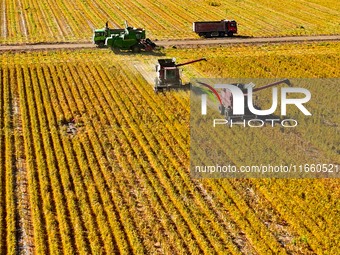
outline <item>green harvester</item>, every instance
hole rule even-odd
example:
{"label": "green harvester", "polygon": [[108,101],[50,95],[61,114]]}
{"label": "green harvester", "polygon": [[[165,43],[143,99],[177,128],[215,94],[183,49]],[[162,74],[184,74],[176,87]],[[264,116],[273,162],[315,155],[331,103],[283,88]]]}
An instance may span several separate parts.
{"label": "green harvester", "polygon": [[101,29],[96,29],[94,32],[93,41],[98,47],[102,47],[106,46],[113,49],[126,50],[130,50],[136,54],[142,50],[146,51],[150,51],[155,50],[156,44],[152,42],[149,38],[146,38],[146,33],[143,28],[139,28],[129,27],[125,21],[125,28],[114,29],[110,29],[107,22],[105,28]]}

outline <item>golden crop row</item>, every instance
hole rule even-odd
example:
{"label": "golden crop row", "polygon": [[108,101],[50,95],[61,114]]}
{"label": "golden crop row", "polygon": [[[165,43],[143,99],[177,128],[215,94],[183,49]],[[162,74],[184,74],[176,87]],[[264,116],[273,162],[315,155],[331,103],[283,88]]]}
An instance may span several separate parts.
{"label": "golden crop row", "polygon": [[239,24],[239,34],[246,36],[310,35],[314,34],[339,34],[339,29],[338,21],[339,11],[336,0],[326,1],[297,1],[293,0],[285,1],[284,5],[276,1],[256,0],[246,1],[191,1],[187,0],[174,2],[169,0],[160,2],[151,0],[135,1],[110,1],[106,0],[86,1],[79,0],[71,1],[60,0],[51,2],[46,0],[37,2],[30,0],[4,0],[0,6],[0,20],[1,24],[0,43],[24,43],[74,41],[91,41],[92,29],[104,27],[107,20],[111,27],[121,27],[126,19],[132,26],[146,28],[149,38],[158,39],[193,38],[198,36],[192,32],[192,22],[206,20],[235,19]]}
{"label": "golden crop row", "polygon": [[[162,101],[154,95],[152,90],[147,91],[148,84],[144,84],[143,94],[135,93],[136,100],[129,99],[136,87],[124,75],[112,78],[109,70],[100,68],[93,69],[95,62],[90,65],[69,64],[40,66],[39,64],[30,64],[30,68],[24,63],[14,66],[19,81],[19,88],[22,106],[24,133],[28,163],[28,178],[30,195],[37,203],[32,204],[35,241],[35,247],[38,253],[52,253],[77,251],[81,253],[94,252],[104,252],[110,254],[119,251],[128,254],[132,252],[137,254],[144,253],[146,249],[160,249],[158,244],[162,239],[162,248],[169,253],[176,251],[180,253],[185,249],[193,253],[206,252],[211,253],[215,250],[223,254],[228,246],[237,253],[237,248],[218,224],[214,223],[213,232],[204,215],[200,216],[200,210],[207,207],[196,191],[194,197],[200,200],[200,204],[185,202],[179,198],[188,192],[183,182],[174,182],[178,168],[186,169],[182,163],[177,162],[177,157],[184,151],[175,149],[177,142],[172,138],[173,134],[180,135],[176,128],[168,124],[166,128],[149,132],[160,119],[167,124],[169,116],[164,107],[155,120],[150,119],[148,123],[135,123],[148,104],[144,97],[151,97],[155,100],[154,109],[160,105]],[[64,116],[73,118],[84,125],[84,129],[71,140],[60,129],[60,124],[65,120]],[[156,208],[161,208],[160,212],[147,216],[155,208],[147,206],[152,197],[145,197],[143,205],[131,198],[131,191],[144,192],[142,188],[148,189],[147,194],[155,194],[158,199],[152,201]],[[163,219],[165,223],[152,243],[148,243],[156,222]],[[142,186],[133,185],[133,178],[125,178],[129,171],[138,171],[138,181]],[[158,138],[158,131],[167,134],[164,141]],[[188,176],[184,176],[194,192],[195,189]],[[104,83],[98,83],[96,74],[103,78]],[[163,236],[164,230],[168,232],[169,240]],[[169,150],[162,156],[161,147]],[[216,240],[217,230],[220,235],[221,241]],[[75,176],[77,171],[82,171],[82,176]],[[171,239],[180,245],[171,245]],[[171,175],[166,174],[166,170],[172,170]],[[170,104],[178,101],[170,98]],[[132,190],[125,189],[128,184]],[[115,68],[124,68],[117,64]],[[138,97],[142,104],[138,106]],[[212,212],[206,209],[206,215]],[[123,153],[116,153],[117,148]],[[183,148],[185,140],[181,139]],[[229,243],[225,248],[223,242]],[[146,223],[144,217],[150,219]],[[68,115],[61,115],[65,111]],[[46,224],[46,230],[42,224]]]}
{"label": "golden crop row", "polygon": [[14,131],[12,128],[13,117],[12,119],[12,96],[9,76],[11,72],[8,69],[1,73],[0,78],[1,82],[0,93],[0,118],[0,175],[0,199],[1,203],[0,210],[0,219],[1,223],[0,234],[0,253],[15,254],[16,250],[16,245],[15,241],[17,236],[16,234],[16,206],[15,204],[18,199],[15,193],[16,171],[14,163],[15,151],[15,146],[14,142],[19,138],[14,135]]}
{"label": "golden crop row", "polygon": [[[108,253],[138,254],[147,252],[168,254],[233,253],[285,253],[312,250],[320,254],[336,246],[335,236],[339,226],[332,220],[337,218],[336,211],[329,209],[336,206],[338,195],[334,181],[313,180],[285,181],[249,180],[247,184],[241,184],[234,180],[192,180],[188,171],[189,161],[189,92],[175,92],[155,94],[152,88],[135,69],[132,62],[141,60],[139,56],[115,55],[107,51],[84,50],[79,52],[57,52],[21,54],[3,54],[0,65],[2,81],[8,80],[7,84],[19,84],[10,88],[19,94],[20,108],[24,140],[35,247],[37,254],[77,252],[81,254],[94,253]],[[277,62],[274,57],[276,49],[282,65],[293,66],[296,73],[304,74],[311,65],[296,53],[310,47],[304,44],[297,49],[291,45],[278,47],[232,47],[228,54],[227,48],[167,51],[168,56],[184,60],[207,56],[208,62],[184,67],[184,74],[206,74],[204,70],[210,69],[209,75],[221,75],[221,72],[231,71],[235,74],[241,70],[246,77],[267,65],[271,67]],[[283,160],[304,160],[297,155],[288,152],[295,146],[307,142],[293,133],[288,134],[295,139],[291,145],[287,145],[285,136],[278,130],[271,131],[267,129],[261,132],[251,132],[254,141],[261,140],[264,144],[256,143],[261,157],[266,158],[266,147],[273,147],[271,154]],[[310,61],[318,60],[320,75],[327,75],[337,61],[338,57],[334,52],[339,44],[330,44],[324,49],[323,45],[313,44],[313,53],[304,57]],[[245,159],[248,164],[261,161],[256,155],[246,158],[245,152],[248,148],[241,133],[231,131],[226,142],[231,146],[230,161],[238,165]],[[262,202],[260,207],[245,196],[244,189],[251,189]],[[259,55],[260,68],[256,69],[256,61],[250,65],[246,55]],[[0,112],[2,124],[6,108],[11,111],[7,103],[2,103]],[[286,75],[290,69],[283,72],[277,67],[277,72],[269,75]],[[2,133],[0,141],[3,145],[9,134]],[[77,128],[75,133],[67,132],[69,126]],[[326,189],[330,185],[336,189],[333,193]],[[2,172],[10,167],[1,163]],[[143,56],[151,61],[156,59],[152,56]],[[327,231],[325,238],[321,238],[322,231]],[[268,215],[274,215],[268,225]],[[2,207],[1,216],[8,209]],[[3,248],[9,245],[2,241]],[[284,235],[290,237],[282,241]]]}

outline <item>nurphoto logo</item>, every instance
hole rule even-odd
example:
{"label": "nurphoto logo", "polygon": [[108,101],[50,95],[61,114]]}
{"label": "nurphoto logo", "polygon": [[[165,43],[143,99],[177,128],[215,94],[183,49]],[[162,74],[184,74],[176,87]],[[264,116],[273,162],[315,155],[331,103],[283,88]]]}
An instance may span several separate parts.
{"label": "nurphoto logo", "polygon": [[[339,154],[339,119],[338,96],[336,92],[340,83],[338,78],[331,79],[279,78],[200,78],[191,80],[190,103],[190,169],[193,178],[340,178]],[[329,94],[325,93],[329,89]]]}
{"label": "nurphoto logo", "polygon": [[[228,124],[231,128],[234,125],[241,125],[251,127],[261,127],[269,123],[273,128],[276,123],[281,123],[281,126],[286,127],[294,127],[298,125],[297,119],[285,119],[275,118],[273,114],[276,112],[278,105],[278,88],[274,86],[284,83],[291,86],[290,80],[285,79],[254,89],[255,84],[251,82],[247,84],[243,84],[239,83],[235,84],[215,84],[214,87],[202,82],[197,83],[207,88],[215,95],[219,102],[219,112],[226,117],[223,119],[213,119],[213,126]],[[280,116],[287,116],[287,105],[295,105],[304,115],[308,116],[312,115],[304,105],[311,100],[311,94],[309,90],[304,88],[286,87],[281,87],[280,100],[281,109]],[[254,92],[270,88],[272,86],[272,106],[268,109],[261,109],[254,104],[253,96]],[[207,115],[207,94],[203,93],[201,96],[201,115]],[[216,90],[220,88],[220,93]]]}

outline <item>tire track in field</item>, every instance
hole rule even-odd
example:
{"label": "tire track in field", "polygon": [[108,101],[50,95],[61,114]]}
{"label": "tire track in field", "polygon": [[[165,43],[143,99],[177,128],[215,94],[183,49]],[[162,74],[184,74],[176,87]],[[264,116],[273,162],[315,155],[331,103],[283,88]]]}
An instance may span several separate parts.
{"label": "tire track in field", "polygon": [[[0,136],[0,227],[1,225],[0,232],[0,253],[6,253],[6,237],[7,233],[6,222],[6,191],[5,186],[6,188],[5,169],[5,136],[1,129]],[[0,86],[0,127],[2,128],[4,125],[4,109],[5,102],[3,92],[4,94],[4,86]],[[0,80],[1,84],[4,84],[4,72],[1,68],[0,71]]]}
{"label": "tire track in field", "polygon": [[34,254],[33,228],[32,219],[28,189],[27,170],[25,156],[23,155],[24,151],[22,124],[20,110],[19,95],[13,91],[12,107],[12,111],[15,128],[15,146],[17,152],[15,156],[15,191],[17,211],[17,225],[19,229],[17,234],[18,240],[18,254],[27,255]]}
{"label": "tire track in field", "polygon": [[21,29],[24,36],[25,37],[27,37],[28,33],[26,22],[27,19],[25,19],[24,10],[22,6],[22,4],[20,0],[17,1],[18,5],[20,11],[21,10],[19,13],[20,15],[21,25]]}
{"label": "tire track in field", "polygon": [[6,9],[6,1],[3,1],[2,6],[2,15],[3,13],[2,17],[3,21],[2,19],[2,37],[6,38],[7,36],[7,24]]}

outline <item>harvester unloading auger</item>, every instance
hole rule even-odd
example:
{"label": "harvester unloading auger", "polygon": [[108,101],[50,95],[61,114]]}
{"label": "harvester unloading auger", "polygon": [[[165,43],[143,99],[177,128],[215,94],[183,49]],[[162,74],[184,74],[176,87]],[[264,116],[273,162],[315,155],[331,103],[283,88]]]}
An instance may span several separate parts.
{"label": "harvester unloading auger", "polygon": [[[219,102],[219,110],[221,114],[225,116],[228,121],[233,120],[245,120],[256,119],[258,116],[252,113],[248,107],[247,102],[248,96],[247,91],[248,93],[248,86],[254,87],[256,85],[252,83],[244,84],[241,83],[237,84],[230,84],[237,87],[242,90],[244,97],[244,115],[237,115],[233,113],[233,95],[230,90],[225,88],[221,89],[221,93],[219,94],[216,89],[211,86],[207,84],[202,82],[197,82],[201,85],[205,86],[214,93],[217,98]],[[254,88],[251,92],[257,92],[274,86],[283,83],[288,84],[286,85],[291,86],[291,82],[287,79],[285,79],[272,83],[268,84],[258,88]],[[255,105],[254,108],[260,108]]]}
{"label": "harvester unloading auger", "polygon": [[157,77],[155,78],[155,82],[154,91],[156,92],[165,90],[170,89],[190,89],[190,83],[186,84],[183,84],[182,81],[181,77],[180,70],[178,67],[191,64],[202,61],[206,61],[206,59],[204,58],[199,59],[179,64],[176,64],[174,57],[173,59],[158,59],[158,63],[156,66]]}

